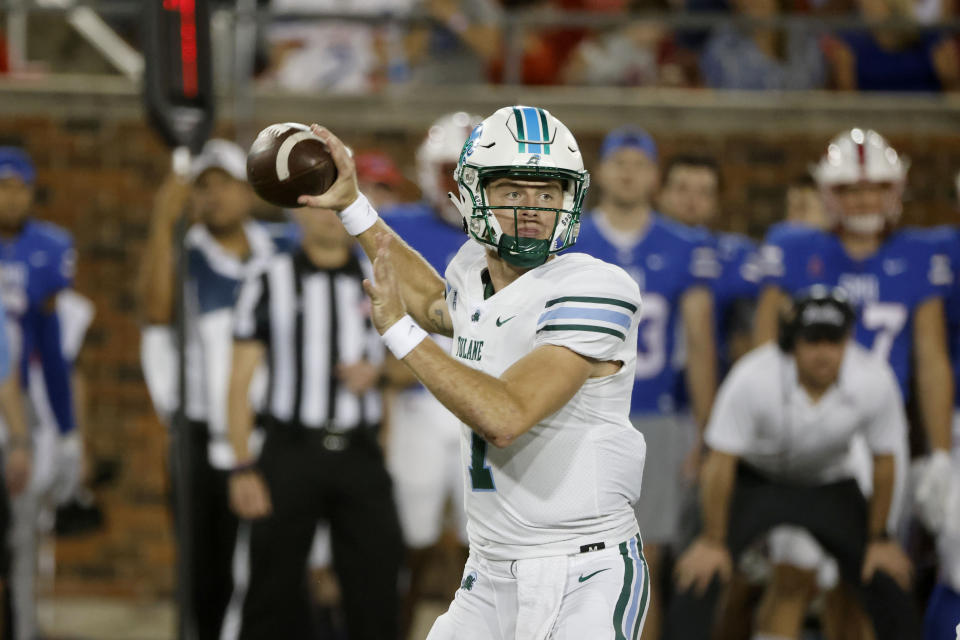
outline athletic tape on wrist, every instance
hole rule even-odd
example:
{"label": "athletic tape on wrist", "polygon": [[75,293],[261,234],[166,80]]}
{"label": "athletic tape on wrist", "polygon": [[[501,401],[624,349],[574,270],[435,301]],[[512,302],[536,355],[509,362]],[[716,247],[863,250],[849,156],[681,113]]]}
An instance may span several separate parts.
{"label": "athletic tape on wrist", "polygon": [[392,325],[382,336],[384,343],[397,359],[401,360],[405,357],[428,336],[427,332],[420,327],[409,315],[405,315]]}
{"label": "athletic tape on wrist", "polygon": [[361,192],[355,201],[339,213],[340,219],[348,233],[353,236],[357,236],[368,229],[375,224],[379,216],[366,197]]}

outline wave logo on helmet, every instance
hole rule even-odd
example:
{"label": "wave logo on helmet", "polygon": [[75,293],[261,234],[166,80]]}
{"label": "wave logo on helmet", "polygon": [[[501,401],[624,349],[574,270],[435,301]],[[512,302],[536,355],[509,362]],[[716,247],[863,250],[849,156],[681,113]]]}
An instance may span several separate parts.
{"label": "wave logo on helmet", "polygon": [[474,128],[465,142],[458,162],[462,164],[466,158],[470,157],[473,154],[475,141],[479,138],[482,132],[483,125],[481,123]]}

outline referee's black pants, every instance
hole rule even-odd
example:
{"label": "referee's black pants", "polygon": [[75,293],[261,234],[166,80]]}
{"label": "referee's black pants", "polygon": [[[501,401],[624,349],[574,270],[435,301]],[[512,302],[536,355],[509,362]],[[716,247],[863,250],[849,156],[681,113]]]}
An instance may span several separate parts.
{"label": "referee's black pants", "polygon": [[[914,640],[920,637],[919,616],[911,595],[901,589],[887,573],[877,571],[869,584],[862,583],[861,574],[867,539],[868,507],[856,481],[851,479],[815,486],[790,485],[769,479],[742,462],[738,467],[730,510],[727,544],[735,565],[746,548],[775,526],[783,524],[795,525],[808,530],[837,561],[841,577],[856,590],[872,620],[877,640]],[[663,636],[664,640],[710,640],[715,612],[723,587],[715,577],[704,596],[698,598],[692,590],[674,594],[665,619]]]}
{"label": "referee's black pants", "polygon": [[[196,630],[198,640],[219,640],[221,623],[232,592],[231,564],[237,530],[238,520],[229,507],[227,478],[227,472],[211,466],[208,454],[209,434],[207,422],[188,421],[186,433],[190,440],[189,472],[191,485],[188,489],[190,552],[189,564],[190,582],[187,588],[193,611],[193,625]],[[171,473],[172,499],[175,504],[178,484],[182,479]]]}
{"label": "referee's black pants", "polygon": [[[398,633],[398,576],[403,551],[401,533],[390,481],[372,428],[358,427],[342,436],[321,430],[285,425],[270,426],[258,464],[269,489],[273,512],[269,517],[251,522],[247,542],[242,528],[238,541],[237,588],[224,625],[229,629],[237,604],[240,610],[239,640],[311,639],[310,604],[306,580],[308,559],[318,520],[330,522],[333,566],[340,583],[345,619],[349,640],[395,640]],[[243,545],[249,543],[249,579],[241,606],[238,597],[243,589],[240,576],[245,572],[242,559]]]}

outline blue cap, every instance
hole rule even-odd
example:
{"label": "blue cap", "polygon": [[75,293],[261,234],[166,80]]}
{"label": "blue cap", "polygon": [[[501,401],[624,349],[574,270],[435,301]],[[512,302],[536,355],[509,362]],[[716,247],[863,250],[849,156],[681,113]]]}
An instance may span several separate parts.
{"label": "blue cap", "polygon": [[35,180],[35,169],[30,157],[26,152],[19,148],[10,146],[0,147],[0,179],[13,177],[17,177],[27,184],[33,184]]}
{"label": "blue cap", "polygon": [[642,129],[628,126],[619,128],[612,131],[605,137],[600,150],[600,157],[603,161],[612,153],[624,147],[634,148],[643,152],[654,162],[658,162],[658,155],[656,143],[650,135]]}

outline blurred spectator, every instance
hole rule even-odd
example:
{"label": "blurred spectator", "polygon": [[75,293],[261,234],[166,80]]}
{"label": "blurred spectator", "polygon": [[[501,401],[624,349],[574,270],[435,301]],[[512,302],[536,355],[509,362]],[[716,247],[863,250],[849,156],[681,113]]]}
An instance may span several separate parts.
{"label": "blurred spectator", "polygon": [[671,42],[669,32],[661,25],[648,22],[638,22],[583,40],[572,53],[563,74],[564,82],[568,84],[596,85],[639,86],[668,84],[673,85],[681,84],[683,74],[672,65],[664,58],[669,55]]}
{"label": "blurred spectator", "polygon": [[787,188],[785,203],[785,221],[822,230],[828,230],[832,225],[825,209],[818,189],[812,177],[805,173],[794,180]]}
{"label": "blurred spectator", "polygon": [[[803,27],[745,29],[725,24],[715,29],[706,44],[700,63],[704,84],[712,88],[747,90],[809,90],[823,87],[826,82],[826,66],[817,37]],[[738,14],[757,19],[772,18],[781,13],[780,0],[734,0],[733,5]]]}
{"label": "blurred spectator", "polygon": [[[545,28],[525,33],[523,43],[523,60],[521,76],[523,84],[542,85],[558,84],[561,80],[564,70],[578,45],[591,34],[583,27],[563,27]],[[547,16],[558,12],[572,11],[621,14],[628,10],[627,0],[500,0],[505,9],[535,11]],[[501,59],[493,66],[492,77],[495,81],[505,80],[507,75],[504,68],[510,61]],[[622,48],[636,47],[636,43],[621,42],[611,44],[619,49],[609,52],[625,58],[635,54],[627,54]],[[593,62],[598,65],[607,62],[617,62],[600,60],[594,55]],[[621,59],[619,64],[631,65],[631,60]],[[621,72],[630,73],[629,67]],[[647,66],[642,61],[640,66]]]}
{"label": "blurred spectator", "polygon": [[[285,89],[305,91],[321,89],[335,92],[354,93],[369,91],[386,75],[389,57],[403,54],[397,51],[387,51],[387,31],[374,25],[355,22],[300,20],[277,20],[268,30],[270,69],[263,78]],[[271,8],[276,11],[318,11],[376,15],[387,13],[403,13],[409,10],[412,0],[272,0]]]}
{"label": "blurred spectator", "polygon": [[406,182],[393,160],[387,153],[376,151],[358,153],[355,157],[355,163],[360,191],[365,194],[374,208],[381,211],[396,205],[401,201],[400,193]]}
{"label": "blurred spectator", "polygon": [[501,51],[500,27],[501,11],[494,0],[419,0],[420,7],[439,22],[434,26],[415,29],[408,35],[406,49],[414,82],[426,84],[471,83],[481,83],[485,81],[489,64]]}
{"label": "blurred spectator", "polygon": [[0,30],[0,73],[7,73],[10,69],[7,54],[7,43],[3,32]]}
{"label": "blurred spectator", "polygon": [[[917,29],[882,29],[842,32],[838,36],[824,38],[825,50],[836,88],[843,90],[932,92],[956,89],[960,84],[960,61],[956,43],[942,32],[921,30]],[[914,17],[913,4],[908,0],[859,0],[860,13],[864,20],[879,21],[898,19],[908,20]]]}

